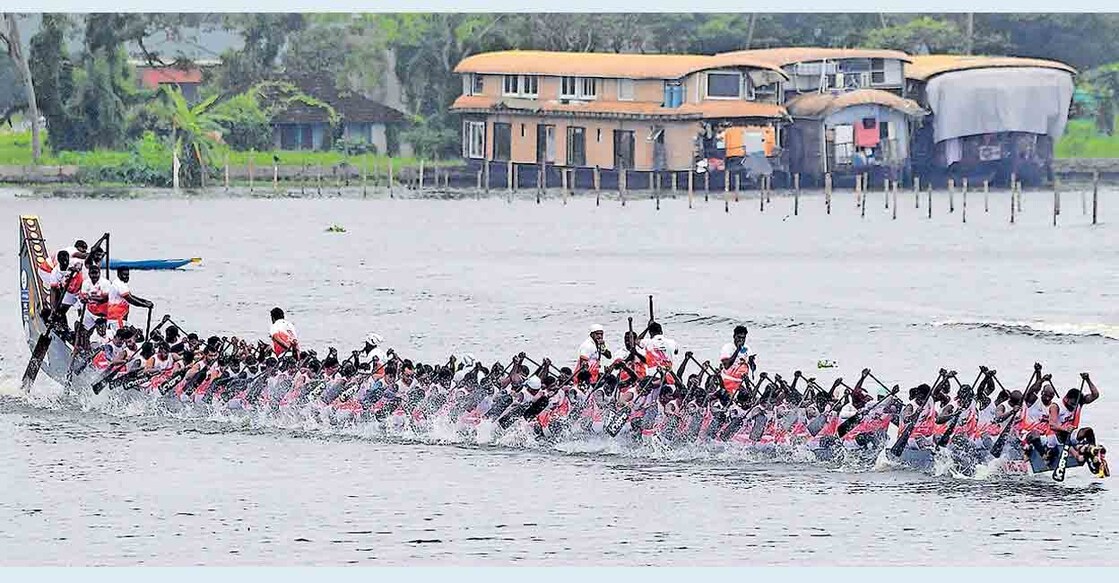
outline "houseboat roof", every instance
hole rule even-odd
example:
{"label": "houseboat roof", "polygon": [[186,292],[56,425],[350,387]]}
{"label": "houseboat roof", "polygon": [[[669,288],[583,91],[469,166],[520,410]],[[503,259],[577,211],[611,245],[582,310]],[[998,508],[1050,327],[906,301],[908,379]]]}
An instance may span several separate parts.
{"label": "houseboat roof", "polygon": [[860,105],[879,105],[900,111],[908,115],[919,117],[929,113],[916,102],[910,99],[903,98],[893,93],[875,89],[860,89],[853,91],[838,93],[816,93],[800,95],[787,101],[786,106],[789,112],[796,117],[819,118],[849,107]]}
{"label": "houseboat roof", "polygon": [[812,47],[781,47],[779,48],[757,49],[721,53],[718,57],[741,56],[747,56],[767,62],[778,67],[782,67],[797,63],[829,60],[877,58],[897,60],[910,63],[912,57],[901,51],[878,49]]}
{"label": "houseboat roof", "polygon": [[777,104],[735,100],[687,104],[672,108],[662,107],[660,103],[637,102],[593,101],[581,102],[541,101],[503,97],[475,96],[460,96],[452,105],[451,110],[463,113],[490,113],[503,110],[539,115],[607,117],[622,118],[697,119],[732,118],[752,118],[779,119],[788,117],[785,108]]}
{"label": "houseboat roof", "polygon": [[769,70],[785,77],[784,72],[770,62],[747,55],[715,55],[599,53],[534,51],[512,50],[477,54],[463,59],[453,71],[458,73],[515,74],[551,76],[571,76],[644,79],[676,79],[701,70],[738,66]]}
{"label": "houseboat roof", "polygon": [[905,73],[907,78],[919,81],[925,81],[939,74],[964,70],[990,68],[1045,68],[1065,71],[1073,75],[1077,74],[1076,69],[1061,62],[1041,59],[1017,57],[983,56],[951,55],[938,54],[914,56],[910,65],[906,67]]}

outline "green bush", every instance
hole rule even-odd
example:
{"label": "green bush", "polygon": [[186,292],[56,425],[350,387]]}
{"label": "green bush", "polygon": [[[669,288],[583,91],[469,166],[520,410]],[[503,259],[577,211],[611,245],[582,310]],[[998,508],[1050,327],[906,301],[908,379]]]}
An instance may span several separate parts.
{"label": "green bush", "polygon": [[264,110],[256,96],[256,92],[250,91],[235,96],[215,104],[211,111],[211,115],[223,129],[223,141],[232,148],[240,151],[255,150],[266,150],[272,147],[273,137],[270,113]]}

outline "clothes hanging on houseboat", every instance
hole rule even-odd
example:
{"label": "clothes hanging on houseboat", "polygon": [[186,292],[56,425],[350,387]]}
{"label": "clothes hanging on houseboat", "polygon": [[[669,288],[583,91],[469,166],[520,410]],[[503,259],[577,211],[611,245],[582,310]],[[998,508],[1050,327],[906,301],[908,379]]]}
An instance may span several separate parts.
{"label": "clothes hanging on houseboat", "polygon": [[855,143],[857,147],[864,148],[872,148],[878,145],[880,138],[880,133],[878,120],[871,118],[866,118],[859,123],[855,124]]}

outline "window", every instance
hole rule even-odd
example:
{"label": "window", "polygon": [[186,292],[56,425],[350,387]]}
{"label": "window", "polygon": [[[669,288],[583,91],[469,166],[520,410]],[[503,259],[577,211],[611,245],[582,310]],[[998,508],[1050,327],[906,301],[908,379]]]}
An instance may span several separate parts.
{"label": "window", "polygon": [[707,76],[707,98],[738,98],[742,96],[741,88],[742,82],[741,75],[737,73],[709,73]]}
{"label": "window", "polygon": [[480,121],[464,121],[463,130],[463,155],[465,158],[478,159],[484,158],[485,154],[485,123]]}
{"label": "window", "polygon": [[597,79],[593,78],[568,76],[561,78],[560,99],[595,99],[597,95]]}
{"label": "window", "polygon": [[560,95],[561,98],[572,99],[576,97],[576,78],[571,76],[562,77]]}
{"label": "window", "polygon": [[664,97],[663,106],[667,108],[674,108],[679,107],[683,104],[684,98],[684,88],[680,80],[673,80],[664,82]]}
{"label": "window", "polygon": [[493,159],[500,161],[508,161],[511,157],[511,125],[508,123],[501,123],[495,122],[493,125]]}
{"label": "window", "polygon": [[503,78],[503,95],[510,96],[516,96],[520,94],[519,84],[520,76],[516,75],[505,75]]}
{"label": "window", "polygon": [[483,79],[482,75],[476,74],[468,74],[463,77],[463,91],[464,95],[479,95],[483,94]]}
{"label": "window", "polygon": [[578,91],[578,97],[581,99],[594,99],[597,95],[597,79],[584,77],[585,78],[579,78]]}
{"label": "window", "polygon": [[586,159],[585,155],[586,149],[585,128],[572,126],[567,128],[567,145],[566,160],[567,166],[571,167],[586,166]]}
{"label": "window", "polygon": [[538,124],[537,127],[536,162],[556,163],[555,125]]}
{"label": "window", "polygon": [[522,77],[521,87],[523,96],[528,97],[538,97],[538,77],[534,75],[527,75]]}
{"label": "window", "polygon": [[631,79],[617,79],[618,87],[618,100],[623,101],[630,101],[634,99],[634,81]]}
{"label": "window", "polygon": [[614,169],[632,169],[634,166],[634,151],[635,147],[634,136],[634,132],[626,130],[613,130],[614,142]]}
{"label": "window", "polygon": [[886,82],[885,59],[881,58],[871,58],[871,84],[885,84]]}

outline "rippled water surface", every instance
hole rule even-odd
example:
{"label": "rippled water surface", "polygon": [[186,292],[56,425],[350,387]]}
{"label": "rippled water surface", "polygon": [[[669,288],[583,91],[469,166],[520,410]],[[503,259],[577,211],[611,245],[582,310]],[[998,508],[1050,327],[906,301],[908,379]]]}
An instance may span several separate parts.
{"label": "rippled water surface", "polygon": [[[971,378],[980,363],[997,368],[1006,384],[1023,385],[1035,359],[1048,365],[1060,387],[1076,385],[1076,372],[1091,370],[1105,395],[1084,414],[1105,443],[1119,443],[1119,411],[1113,386],[1119,377],[1119,231],[1106,220],[1119,210],[1119,192],[1105,192],[1102,225],[1090,227],[1075,192],[1065,193],[1059,228],[1051,226],[1052,193],[1028,193],[1017,225],[1009,225],[1006,194],[991,194],[990,213],[983,213],[982,195],[971,195],[966,225],[938,193],[932,220],[903,193],[896,222],[879,194],[871,195],[864,220],[847,192],[837,196],[832,216],[825,216],[821,197],[803,197],[800,216],[792,216],[792,200],[777,195],[762,214],[754,197],[730,203],[664,199],[658,212],[650,200],[545,202],[484,200],[25,199],[0,190],[0,216],[12,231],[0,251],[0,316],[0,564],[403,564],[944,564],[1053,564],[1074,555],[1087,564],[1119,564],[1119,497],[1113,484],[1074,470],[1062,485],[1038,478],[932,476],[895,469],[843,471],[800,463],[751,460],[722,450],[669,450],[590,440],[557,445],[444,443],[450,436],[388,440],[363,430],[336,432],[309,424],[264,424],[220,416],[181,419],[107,395],[60,399],[57,385],[42,379],[27,398],[15,388],[28,353],[18,318],[16,217],[38,213],[51,247],[112,231],[112,254],[128,259],[204,256],[204,269],[172,273],[134,273],[132,289],[170,311],[181,325],[207,333],[264,336],[271,306],[284,306],[307,344],[335,344],[344,352],[374,330],[403,353],[430,360],[469,351],[491,363],[518,351],[569,359],[592,321],[608,325],[608,342],[618,344],[627,316],[646,318],[648,294],[655,295],[657,317],[684,348],[711,359],[736,322],[746,322],[763,369],[853,378],[868,365],[886,382],[927,383],[943,365]],[[838,361],[836,370],[816,370],[820,358]],[[337,222],[347,233],[323,232]]]}

